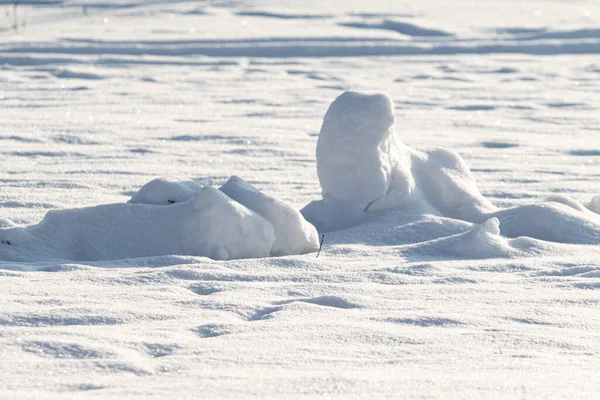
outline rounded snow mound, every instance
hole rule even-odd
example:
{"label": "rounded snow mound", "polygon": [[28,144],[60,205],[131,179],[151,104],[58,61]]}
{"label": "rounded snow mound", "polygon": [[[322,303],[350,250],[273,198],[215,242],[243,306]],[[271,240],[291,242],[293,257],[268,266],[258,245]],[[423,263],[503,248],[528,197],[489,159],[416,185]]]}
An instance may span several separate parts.
{"label": "rounded snow mound", "polygon": [[420,151],[407,147],[396,134],[394,106],[390,97],[383,94],[366,94],[355,92],[345,92],[333,102],[326,113],[317,144],[317,170],[325,202],[338,203],[368,212],[377,212],[401,208],[416,208],[421,212],[431,212],[436,210],[442,215],[473,221],[482,220],[482,213],[496,209],[479,192],[475,181],[467,165],[458,154],[446,149],[436,149]]}
{"label": "rounded snow mound", "polygon": [[476,224],[468,231],[447,237],[429,241],[422,244],[409,246],[404,252],[405,255],[413,254],[425,258],[453,257],[454,258],[500,258],[509,257],[518,253],[518,251],[512,248],[506,238],[500,236],[499,221],[497,218],[491,218],[481,224]]}
{"label": "rounded snow mound", "polygon": [[280,200],[262,193],[254,187],[237,176],[232,176],[220,189],[227,196],[260,215],[272,224],[276,237],[271,249],[271,256],[280,256],[301,254],[317,250],[319,245],[317,232],[314,226],[307,222],[298,210]]}
{"label": "rounded snow mound", "polygon": [[374,201],[386,195],[400,198],[409,194],[415,188],[409,171],[410,165],[405,146],[398,140],[394,132],[396,120],[392,100],[385,94],[367,94],[356,92],[345,92],[332,103],[325,115],[317,145],[317,172],[323,191],[323,197],[350,202],[358,208],[365,209]]}
{"label": "rounded snow mound", "polygon": [[595,198],[594,196],[588,205],[587,203],[587,208],[593,212],[597,214],[600,214],[600,196],[595,196]]}
{"label": "rounded snow mound", "polygon": [[316,229],[305,220],[300,213],[288,204],[264,194],[238,177],[233,177],[219,190],[187,179],[161,178],[153,180],[142,187],[128,203],[109,204],[77,209],[50,211],[38,225],[20,227],[4,221],[0,227],[0,261],[30,261],[56,259],[80,261],[106,260],[169,255],[182,255],[203,256],[219,260],[300,254],[317,250],[319,246]]}
{"label": "rounded snow mound", "polygon": [[202,185],[190,179],[181,179],[170,177],[156,178],[142,186],[139,190],[128,202],[133,204],[137,203],[161,205],[165,205],[184,202],[193,197],[197,196],[202,188]]}
{"label": "rounded snow mound", "polygon": [[[300,212],[322,232],[328,232],[328,243],[353,238],[362,242],[389,244],[389,239],[381,238],[380,231],[394,233],[403,226],[402,238],[414,238],[415,244],[425,237],[437,237],[435,248],[444,250],[445,254],[470,255],[477,258],[515,255],[549,248],[537,242],[542,241],[577,244],[600,244],[600,216],[594,212],[600,210],[600,197],[596,197],[586,206],[565,196],[553,196],[542,202],[500,210],[483,197],[467,164],[456,152],[440,148],[417,150],[406,146],[396,134],[394,106],[390,97],[384,94],[370,94],[349,91],[344,93],[334,100],[325,114],[317,145],[317,170],[322,189],[322,199],[309,204]],[[418,223],[429,215],[474,224],[467,232],[461,224],[437,223],[440,233],[417,231]],[[524,236],[540,240],[505,240]],[[455,234],[448,236],[449,228],[455,230]]]}

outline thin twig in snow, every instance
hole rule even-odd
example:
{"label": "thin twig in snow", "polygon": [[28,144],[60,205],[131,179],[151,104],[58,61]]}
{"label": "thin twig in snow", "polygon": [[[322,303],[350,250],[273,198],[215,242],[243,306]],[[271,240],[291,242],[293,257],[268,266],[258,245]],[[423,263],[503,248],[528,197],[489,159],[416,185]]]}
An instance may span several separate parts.
{"label": "thin twig in snow", "polygon": [[321,240],[319,249],[317,254],[316,257],[317,258],[319,257],[323,244],[325,236],[323,233]]}

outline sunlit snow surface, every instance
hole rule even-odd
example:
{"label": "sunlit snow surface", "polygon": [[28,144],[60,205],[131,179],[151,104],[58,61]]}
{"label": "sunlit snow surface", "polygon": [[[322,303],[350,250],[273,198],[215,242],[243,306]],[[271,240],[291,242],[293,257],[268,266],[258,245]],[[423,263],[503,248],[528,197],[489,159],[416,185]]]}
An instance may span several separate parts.
{"label": "sunlit snow surface", "polygon": [[[263,192],[300,208],[321,198],[315,155],[318,135],[328,105],[345,90],[389,93],[395,104],[397,137],[410,148],[445,147],[463,156],[484,198],[501,209],[567,196],[585,204],[600,192],[600,60],[600,6],[594,1],[527,1],[418,2],[348,1],[231,1],[207,2],[95,2],[84,9],[84,2],[36,1],[34,6],[1,2],[0,15],[0,219],[35,225],[50,210],[126,202],[143,184],[159,176],[181,176],[216,188],[237,174]],[[406,227],[388,218],[327,235],[321,254],[222,262],[178,255],[84,263],[0,263],[0,398],[196,398],[200,397],[335,398],[595,398],[600,390],[600,269],[597,245],[550,245],[526,256],[502,253],[500,258],[480,260],[482,247],[462,246],[460,235],[470,235],[466,243],[493,244],[499,228],[493,218],[473,229],[469,222],[432,215]]]}

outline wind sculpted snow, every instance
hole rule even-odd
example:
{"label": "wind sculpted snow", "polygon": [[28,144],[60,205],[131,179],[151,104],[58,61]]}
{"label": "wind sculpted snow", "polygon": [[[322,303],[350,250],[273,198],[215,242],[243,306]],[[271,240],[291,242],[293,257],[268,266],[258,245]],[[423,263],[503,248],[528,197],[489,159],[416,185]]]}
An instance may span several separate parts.
{"label": "wind sculpted snow", "polygon": [[[345,92],[332,103],[325,115],[316,150],[318,175],[323,191],[323,200],[312,202],[303,209],[304,217],[324,232],[351,230],[353,225],[366,224],[374,231],[380,231],[382,227],[365,214],[384,213],[387,229],[401,226],[404,235],[411,238],[399,252],[429,257],[427,248],[432,250],[434,258],[485,258],[514,257],[563,254],[567,247],[548,244],[540,241],[577,244],[600,245],[600,217],[575,200],[564,196],[549,197],[547,201],[502,209],[497,208],[481,195],[471,172],[462,158],[450,150],[437,148],[420,151],[403,145],[396,133],[396,118],[392,99],[388,95]],[[292,207],[277,199],[265,195],[235,175],[219,191],[190,180],[156,179],[143,186],[126,204],[114,204],[82,209],[55,211],[49,213],[40,224],[28,227],[16,227],[8,220],[6,228],[0,228],[1,247],[0,260],[25,261],[56,259],[88,261],[167,255],[207,256],[214,259],[229,259],[304,254],[318,249],[317,231]],[[428,224],[430,232],[423,230],[421,222],[430,215],[450,219],[439,224]],[[360,243],[374,234],[363,229],[356,231],[353,241]],[[467,232],[452,219],[474,224]],[[396,244],[387,237],[380,244]],[[502,237],[519,238],[510,242]],[[454,224],[456,231],[447,229]]]}
{"label": "wind sculpted snow", "polygon": [[[485,258],[512,257],[545,254],[549,256],[563,254],[566,246],[555,246],[540,241],[580,244],[600,245],[600,216],[573,199],[563,196],[551,196],[546,201],[503,209],[499,209],[481,195],[471,172],[462,158],[450,150],[437,148],[420,151],[408,147],[401,142],[396,133],[396,119],[392,99],[385,95],[354,92],[345,92],[333,102],[326,113],[317,144],[317,169],[323,192],[323,200],[312,202],[303,209],[303,215],[323,232],[335,232],[329,236],[336,241],[336,231],[345,229],[344,238],[352,234],[352,225],[364,224],[371,218],[364,213],[386,213],[385,217],[375,218],[389,226],[390,221],[401,226],[405,236],[416,242],[423,240],[422,256],[427,254],[425,248],[434,250],[435,257]],[[448,240],[437,239],[427,244],[427,238],[447,236],[449,222],[428,225],[431,232],[424,231],[420,225],[425,214],[477,224],[465,234],[462,224],[456,224],[456,236]],[[354,241],[363,242],[362,236],[374,237],[372,233],[359,228],[354,235]],[[378,223],[368,222],[370,229],[376,231],[381,229]],[[499,235],[520,239],[508,241]],[[390,239],[384,238],[383,243],[390,244]],[[576,253],[578,249],[573,247],[570,252]],[[409,232],[416,228],[420,233]],[[410,252],[415,253],[412,245]]]}
{"label": "wind sculpted snow", "polygon": [[[91,2],[31,0],[0,4],[0,227],[4,233],[28,232],[32,251],[17,253],[23,241],[0,244],[0,399],[110,398],[145,399],[184,398],[356,398],[467,399],[596,398],[600,390],[600,292],[596,212],[600,211],[600,120],[599,3],[591,1],[526,1],[466,0],[462,2],[358,0],[299,1],[243,0],[172,1],[104,0]],[[376,105],[337,120],[323,117],[334,99],[347,90],[378,93]],[[180,254],[194,217],[216,230],[201,247],[205,256]],[[322,251],[296,255],[316,234],[297,211],[313,202],[311,219],[325,235]],[[206,258],[247,253],[248,247],[266,257],[220,260]],[[342,141],[322,148],[320,128]],[[202,210],[192,210],[202,188],[209,192]],[[85,240],[87,252],[76,252],[65,244]],[[343,169],[334,167],[343,154],[355,154]],[[342,198],[323,207],[324,192]],[[271,257],[291,243],[290,255]],[[244,216],[251,237],[240,236]],[[364,144],[363,159],[354,145],[355,140]],[[315,158],[315,149],[334,156]]]}
{"label": "wind sculpted snow", "polygon": [[103,205],[81,209],[50,211],[38,225],[16,228],[12,222],[6,221],[7,228],[0,228],[0,237],[4,246],[0,246],[0,261],[39,261],[55,259],[60,260],[91,261],[167,255],[181,255],[204,256],[219,260],[301,254],[317,250],[318,244],[317,234],[314,228],[304,220],[300,213],[281,201],[265,195],[237,177],[233,177],[218,191],[209,186],[203,186],[191,180],[179,180],[171,178],[156,179],[143,186],[127,203]]}

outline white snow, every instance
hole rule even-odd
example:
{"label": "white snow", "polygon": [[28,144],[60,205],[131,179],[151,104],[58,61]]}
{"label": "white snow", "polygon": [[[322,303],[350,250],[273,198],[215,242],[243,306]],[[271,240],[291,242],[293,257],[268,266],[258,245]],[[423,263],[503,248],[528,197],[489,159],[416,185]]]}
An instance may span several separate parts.
{"label": "white snow", "polygon": [[237,176],[233,176],[217,191],[209,186],[203,186],[191,179],[157,178],[147,183],[126,203],[109,204],[81,209],[69,209],[49,212],[39,224],[17,228],[11,220],[3,220],[0,230],[0,240],[5,246],[0,247],[0,260],[11,261],[62,260],[88,261],[171,255],[204,256],[219,260],[259,257],[294,255],[317,251],[319,247],[317,230],[303,218],[299,211],[278,199],[264,194]]}
{"label": "white snow", "polygon": [[345,92],[332,103],[325,115],[316,150],[318,175],[323,191],[323,197],[349,202],[358,208],[366,210],[370,207],[380,208],[375,204],[384,197],[390,197],[400,199],[409,195],[414,189],[414,181],[410,173],[410,162],[402,143],[397,140],[395,133],[395,116],[392,101],[388,96],[380,94],[365,94],[354,92]]}
{"label": "white snow", "polygon": [[423,211],[437,211],[445,216],[469,220],[478,220],[483,212],[494,210],[493,206],[482,198],[476,187],[475,181],[465,163],[457,154],[445,149],[437,149],[421,152],[410,149],[401,142],[395,132],[395,115],[393,102],[389,96],[382,94],[366,94],[354,92],[345,92],[332,103],[325,117],[317,146],[317,166],[324,199],[342,200],[368,212],[376,212],[406,206],[414,206]]}
{"label": "white snow", "polygon": [[[236,258],[267,257],[276,238],[271,224],[262,217],[230,199],[221,192],[209,186],[204,186],[195,197],[182,203],[165,206],[157,205],[117,203],[85,208],[52,211],[37,225],[0,229],[0,238],[5,245],[0,247],[0,259],[6,261],[23,261],[64,260],[85,261],[106,260],[167,255],[183,255],[204,256],[220,260]],[[147,193],[147,186],[141,190]],[[156,196],[149,199],[156,200]]]}
{"label": "white snow", "polygon": [[[563,195],[550,196],[543,202],[502,209],[498,209],[482,196],[467,165],[459,155],[447,149],[437,148],[421,151],[406,147],[396,135],[393,100],[387,95],[345,92],[332,103],[326,114],[317,145],[317,166],[324,199],[310,204],[304,209],[305,216],[323,231],[334,231],[364,222],[368,217],[361,215],[361,210],[366,213],[384,212],[401,214],[404,221],[417,222],[426,214],[483,224],[460,236],[461,256],[477,258],[494,258],[502,256],[523,256],[520,252],[509,251],[508,243],[501,246],[500,234],[512,238],[521,236],[555,242],[585,244],[600,244],[600,216],[590,211],[580,203]],[[422,237],[416,236],[416,241],[423,241]],[[371,229],[378,229],[375,223]]]}
{"label": "white snow", "polygon": [[270,253],[274,256],[296,255],[318,250],[319,244],[318,235],[316,229],[304,219],[298,210],[277,199],[262,193],[239,177],[233,175],[220,189],[227,196],[260,215],[272,224],[276,237]]}
{"label": "white snow", "polygon": [[[253,1],[27,0],[0,5],[0,234],[0,330],[0,399],[112,398],[397,398],[436,399],[595,398],[600,391],[600,268],[599,264],[600,126],[600,4],[592,1],[533,0],[524,2],[488,0],[396,2],[383,0]],[[323,233],[326,237],[318,259],[314,250]],[[228,195],[216,189],[224,185],[234,189]],[[300,216],[315,224],[319,236]]]}
{"label": "white snow", "polygon": [[166,205],[184,202],[192,198],[197,197],[203,186],[200,184],[190,179],[182,179],[171,177],[157,178],[147,183],[138,190],[127,203],[136,203],[162,205]]}

